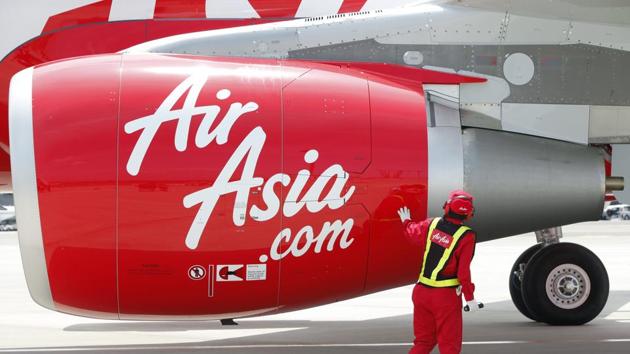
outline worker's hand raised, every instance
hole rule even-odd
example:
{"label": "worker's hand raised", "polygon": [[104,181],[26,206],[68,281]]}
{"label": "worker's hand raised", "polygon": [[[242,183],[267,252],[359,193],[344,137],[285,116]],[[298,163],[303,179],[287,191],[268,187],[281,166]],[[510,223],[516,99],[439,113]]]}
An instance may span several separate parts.
{"label": "worker's hand raised", "polygon": [[402,223],[403,223],[408,220],[411,220],[410,214],[410,210],[405,206],[406,207],[401,208],[398,210],[398,214],[400,217]]}

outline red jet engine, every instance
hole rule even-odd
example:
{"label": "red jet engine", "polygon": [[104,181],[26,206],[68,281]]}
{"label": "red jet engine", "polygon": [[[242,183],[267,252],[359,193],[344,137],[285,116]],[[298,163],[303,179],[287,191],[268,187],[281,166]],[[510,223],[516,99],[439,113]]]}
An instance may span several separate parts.
{"label": "red jet engine", "polygon": [[191,56],[117,54],[79,58],[50,63],[22,71],[13,78],[10,95],[11,158],[24,267],[31,295],[41,305],[61,312],[101,318],[229,318],[288,311],[352,297],[413,282],[420,255],[405,242],[395,210],[406,204],[418,218],[427,216],[427,123],[422,83],[478,82],[482,79],[401,67],[272,60],[203,58]]}

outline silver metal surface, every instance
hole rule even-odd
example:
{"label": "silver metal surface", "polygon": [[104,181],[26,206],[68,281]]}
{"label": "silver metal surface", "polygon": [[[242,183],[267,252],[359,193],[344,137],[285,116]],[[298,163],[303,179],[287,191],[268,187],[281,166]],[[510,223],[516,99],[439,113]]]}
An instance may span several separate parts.
{"label": "silver metal surface", "polygon": [[458,92],[449,92],[441,87],[425,87],[426,91],[428,150],[428,217],[435,217],[443,215],[442,207],[450,192],[456,189],[461,189],[463,185],[463,161],[461,123],[458,105]]}
{"label": "silver metal surface", "polygon": [[[286,21],[184,34],[151,41],[126,49],[125,53],[168,53],[202,55],[211,55],[286,58],[290,51],[305,48],[312,48],[373,38],[382,38],[412,32],[428,32],[421,21],[429,12],[437,10],[433,7],[421,7],[367,11]],[[403,60],[402,52],[399,60]]]}
{"label": "silver metal surface", "polygon": [[599,149],[586,146],[506,132],[469,128],[463,130],[464,189],[475,196],[475,215],[470,224],[478,232],[478,240],[487,240],[578,222],[599,219],[604,202],[605,186],[604,160]]}
{"label": "silver metal surface", "polygon": [[[623,176],[630,179],[630,145],[613,145],[612,148],[612,158],[611,156],[612,169],[611,174],[617,176]],[[626,188],[622,191],[614,191],[614,197],[622,203],[628,204],[630,201],[630,188]]]}
{"label": "silver metal surface", "polygon": [[[428,102],[437,104],[445,106],[450,109],[458,111],[459,109],[459,99],[456,97],[449,96],[443,93],[429,90],[430,91],[425,91],[425,97]],[[457,120],[459,121],[459,116]],[[458,126],[461,124],[457,124]]]}
{"label": "silver metal surface", "polygon": [[17,73],[11,80],[9,98],[9,124],[12,177],[15,200],[16,218],[19,231],[19,242],[25,276],[30,294],[34,301],[43,307],[54,310],[54,304],[52,298],[48,276],[42,236],[38,199],[33,136],[32,93],[33,67]]}
{"label": "silver metal surface", "polygon": [[368,62],[381,62],[405,64],[401,54],[410,51],[422,52],[423,58],[422,65],[438,66],[504,78],[503,63],[509,53],[523,53],[533,58],[536,68],[535,75],[527,85],[510,85],[510,96],[503,102],[514,103],[603,105],[608,106],[630,106],[630,97],[627,93],[630,82],[630,52],[623,50],[599,47],[587,44],[547,45],[516,45],[500,44],[484,45],[471,43],[467,45],[451,44],[384,44],[371,39],[354,42],[296,50],[289,53],[289,58],[304,59],[337,60]]}
{"label": "silver metal surface", "polygon": [[582,144],[588,144],[589,138],[589,117],[590,107],[586,105],[552,104],[547,104],[501,103],[501,119],[503,130],[524,134],[532,135],[571,142]]}
{"label": "silver metal surface", "polygon": [[[525,85],[509,85],[511,92],[506,102],[517,103],[630,106],[630,97],[627,93],[630,80],[630,49],[608,41],[630,30],[612,26],[599,28],[596,41],[587,33],[581,35],[561,33],[578,25],[568,20],[548,21],[535,18],[522,18],[505,24],[509,17],[504,13],[485,12],[448,6],[419,6],[409,8],[371,11],[320,17],[200,32],[174,36],[147,42],[125,50],[130,53],[141,52],[234,56],[311,59],[380,62],[435,66],[505,78],[504,64],[517,53],[522,57],[530,58],[534,66],[534,75]],[[557,32],[558,38],[550,40],[552,31]],[[523,38],[514,38],[518,33],[525,34]],[[503,27],[518,26],[513,31]],[[480,101],[471,102],[461,100],[466,103],[489,103]]]}
{"label": "silver metal surface", "polygon": [[561,264],[552,270],[548,275],[546,281],[546,293],[550,301],[557,307],[568,310],[577,308],[582,305],[589,297],[591,289],[591,282],[590,278],[584,269],[574,264]]}
{"label": "silver metal surface", "polygon": [[550,20],[566,17],[569,13],[574,21],[583,21],[591,23],[607,23],[623,25],[630,25],[630,3],[624,0],[600,0],[596,1],[586,0],[565,0],[559,1],[539,0],[517,1],[493,0],[457,0],[456,5],[502,12],[509,11],[510,15],[531,16],[539,16]]}
{"label": "silver metal surface", "polygon": [[562,231],[562,227],[553,227],[540,230],[535,232],[537,243],[542,243],[546,246],[547,245],[558,243],[563,236]]}
{"label": "silver metal surface", "polygon": [[625,106],[590,106],[589,129],[589,143],[596,144],[600,143],[621,144],[626,144],[630,143],[630,118],[630,107]]}
{"label": "silver metal surface", "polygon": [[428,216],[433,217],[442,216],[443,212],[442,207],[450,192],[463,187],[463,167],[462,136],[460,127],[428,127],[428,147],[429,145],[428,158],[429,165],[428,172]]}
{"label": "silver metal surface", "polygon": [[[149,52],[218,56],[260,57],[395,63],[427,68],[441,67],[456,72],[484,75],[489,79],[485,84],[461,85],[460,107],[465,125],[483,128],[498,129],[582,143],[629,143],[628,135],[613,128],[624,124],[619,119],[611,120],[594,107],[629,108],[630,104],[628,89],[630,81],[630,40],[630,28],[604,24],[597,25],[565,17],[550,19],[538,12],[535,18],[511,14],[509,9],[504,12],[474,10],[448,4],[428,4],[408,8],[371,11],[325,16],[185,34],[155,40],[127,49],[128,53]],[[522,114],[536,108],[542,111],[537,114]],[[514,80],[520,74],[525,75],[523,80]],[[590,111],[596,118],[591,123]],[[575,106],[581,106],[576,115]]]}
{"label": "silver metal surface", "polygon": [[625,188],[624,177],[608,176],[605,181],[605,188],[607,192],[612,191],[623,191]]}

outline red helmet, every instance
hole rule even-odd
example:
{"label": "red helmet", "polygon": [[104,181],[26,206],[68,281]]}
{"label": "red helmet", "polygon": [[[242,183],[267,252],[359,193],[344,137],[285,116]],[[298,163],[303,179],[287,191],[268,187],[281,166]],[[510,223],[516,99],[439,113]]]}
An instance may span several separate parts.
{"label": "red helmet", "polygon": [[474,207],[473,205],[474,197],[470,194],[462,190],[455,190],[450,193],[448,198],[443,207],[445,216],[453,213],[462,216],[466,219],[470,218],[474,213]]}

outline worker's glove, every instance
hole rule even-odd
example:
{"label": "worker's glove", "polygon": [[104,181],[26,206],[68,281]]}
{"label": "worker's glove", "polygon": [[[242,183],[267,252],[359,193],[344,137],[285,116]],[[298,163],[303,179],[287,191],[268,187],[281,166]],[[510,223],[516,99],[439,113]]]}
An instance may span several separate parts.
{"label": "worker's glove", "polygon": [[398,214],[400,217],[402,223],[403,223],[408,220],[411,220],[410,214],[410,210],[405,206],[406,207],[403,207],[398,210]]}
{"label": "worker's glove", "polygon": [[484,307],[483,303],[478,303],[475,299],[471,299],[473,300],[467,301],[467,303],[464,307],[464,311],[467,312],[475,312]]}

